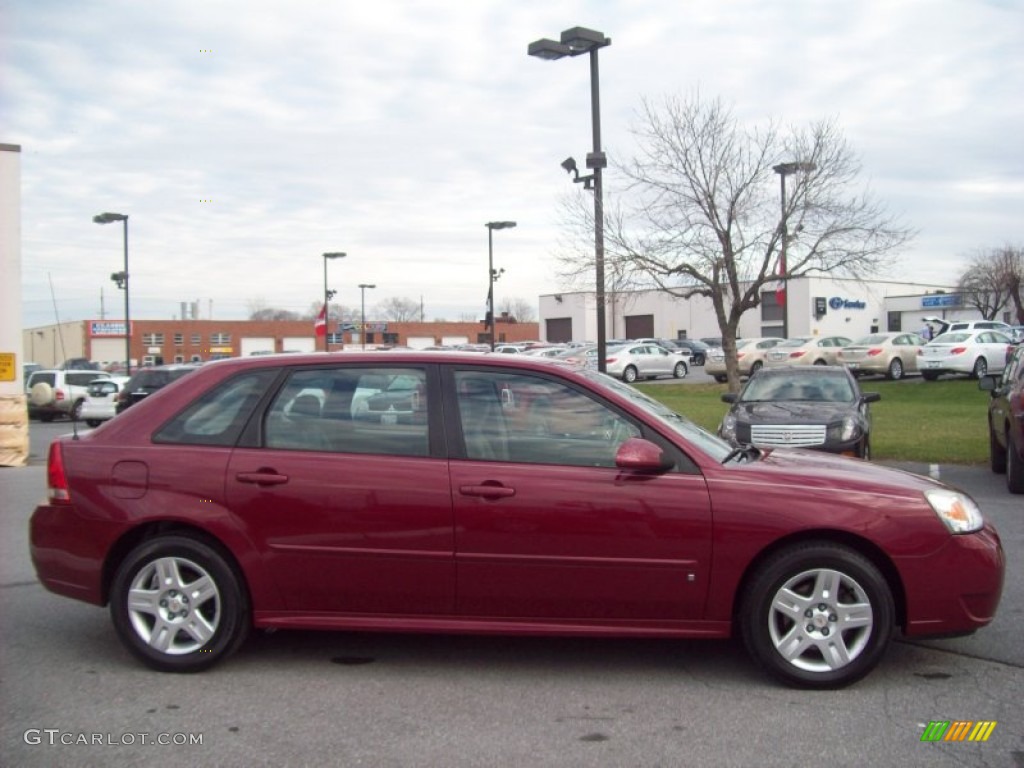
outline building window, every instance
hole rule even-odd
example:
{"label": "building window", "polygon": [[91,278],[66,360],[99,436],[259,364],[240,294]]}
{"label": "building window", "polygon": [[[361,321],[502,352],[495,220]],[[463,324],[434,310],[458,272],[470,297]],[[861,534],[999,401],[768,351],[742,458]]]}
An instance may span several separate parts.
{"label": "building window", "polygon": [[142,336],[142,341],[145,346],[161,346],[164,342],[164,333],[144,333]]}
{"label": "building window", "polygon": [[174,334],[174,343],[176,346],[180,346],[184,344],[184,334],[179,332]]}
{"label": "building window", "polygon": [[189,361],[195,363],[202,362],[202,358],[201,355],[197,354],[192,354]]}
{"label": "building window", "polygon": [[193,333],[191,336],[191,345],[196,346],[200,346],[202,342],[201,341],[201,334],[197,333]]}
{"label": "building window", "polygon": [[343,333],[327,333],[327,344],[344,344],[344,338]]}
{"label": "building window", "polygon": [[386,332],[382,334],[382,342],[385,344],[390,344],[397,345],[399,342],[399,334],[395,333],[388,333]]}
{"label": "building window", "polygon": [[184,356],[182,355],[175,355],[174,357],[174,361],[177,365],[184,362]]}
{"label": "building window", "polygon": [[226,345],[231,343],[231,333],[216,332],[210,334],[210,343],[213,345]]}

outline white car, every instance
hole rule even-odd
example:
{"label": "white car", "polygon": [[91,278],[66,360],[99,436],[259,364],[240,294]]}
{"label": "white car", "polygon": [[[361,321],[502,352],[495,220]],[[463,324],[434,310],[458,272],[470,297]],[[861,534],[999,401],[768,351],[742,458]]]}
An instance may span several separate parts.
{"label": "white car", "polygon": [[790,338],[770,349],[765,356],[765,367],[769,368],[786,366],[807,365],[834,365],[838,364],[837,357],[840,348],[852,343],[851,339],[841,336],[807,336]]}
{"label": "white car", "polygon": [[963,374],[978,379],[989,373],[999,374],[1004,369],[1014,343],[1007,335],[995,330],[965,330],[946,332],[919,349],[918,368],[924,380],[933,381],[943,374]]}
{"label": "white car", "polygon": [[[775,337],[759,337],[761,338],[736,339],[737,363],[740,376],[750,376],[764,365],[765,357],[768,351],[786,340]],[[712,376],[719,383],[723,383],[727,380],[724,350],[720,347],[710,347],[707,353],[704,369],[706,373]]]}
{"label": "white car", "polygon": [[119,375],[95,379],[89,383],[86,389],[86,395],[79,409],[78,417],[83,420],[91,427],[97,427],[104,421],[111,419],[116,415],[117,396],[121,389],[130,377]]}
{"label": "white car", "polygon": [[606,372],[610,375],[616,376],[630,384],[638,379],[652,379],[658,376],[673,376],[681,379],[688,374],[689,370],[685,357],[670,352],[659,344],[651,343],[628,343],[607,350],[605,360]]}

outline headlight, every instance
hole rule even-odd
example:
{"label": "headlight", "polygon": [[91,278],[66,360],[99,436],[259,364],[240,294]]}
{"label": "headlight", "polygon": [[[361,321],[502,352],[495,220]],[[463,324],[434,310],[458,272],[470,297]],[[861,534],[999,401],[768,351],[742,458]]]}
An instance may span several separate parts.
{"label": "headlight", "polygon": [[736,431],[736,419],[735,415],[731,413],[727,413],[722,422],[719,428],[719,435],[724,439],[731,442],[735,441]]}
{"label": "headlight", "polygon": [[950,489],[938,488],[925,491],[925,497],[936,513],[953,534],[974,532],[981,529],[984,523],[982,515],[975,502],[967,495]]}
{"label": "headlight", "polygon": [[841,433],[841,440],[844,442],[852,441],[859,436],[861,431],[858,419],[853,416],[846,416],[843,421]]}

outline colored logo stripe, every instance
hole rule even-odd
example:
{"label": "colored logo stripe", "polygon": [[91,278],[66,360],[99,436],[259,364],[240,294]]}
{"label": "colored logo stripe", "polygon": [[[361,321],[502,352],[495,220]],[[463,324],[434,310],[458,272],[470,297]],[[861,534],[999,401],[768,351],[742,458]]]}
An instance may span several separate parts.
{"label": "colored logo stripe", "polygon": [[936,742],[940,741],[955,742],[969,741],[982,742],[988,741],[998,721],[930,721],[921,738],[921,742]]}

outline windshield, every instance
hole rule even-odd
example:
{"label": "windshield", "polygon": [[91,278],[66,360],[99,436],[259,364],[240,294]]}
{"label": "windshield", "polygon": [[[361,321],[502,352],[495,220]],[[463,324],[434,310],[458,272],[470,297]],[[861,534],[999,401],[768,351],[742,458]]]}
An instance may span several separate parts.
{"label": "windshield", "polygon": [[844,375],[815,372],[774,376],[759,375],[751,378],[741,394],[740,402],[750,402],[809,401],[814,402],[853,402],[856,398],[849,378]]}
{"label": "windshield", "polygon": [[593,382],[604,388],[611,390],[627,398],[661,423],[713,458],[720,462],[732,452],[732,447],[720,438],[697,425],[685,417],[671,410],[664,404],[611,376],[593,371],[585,371],[584,374]]}

